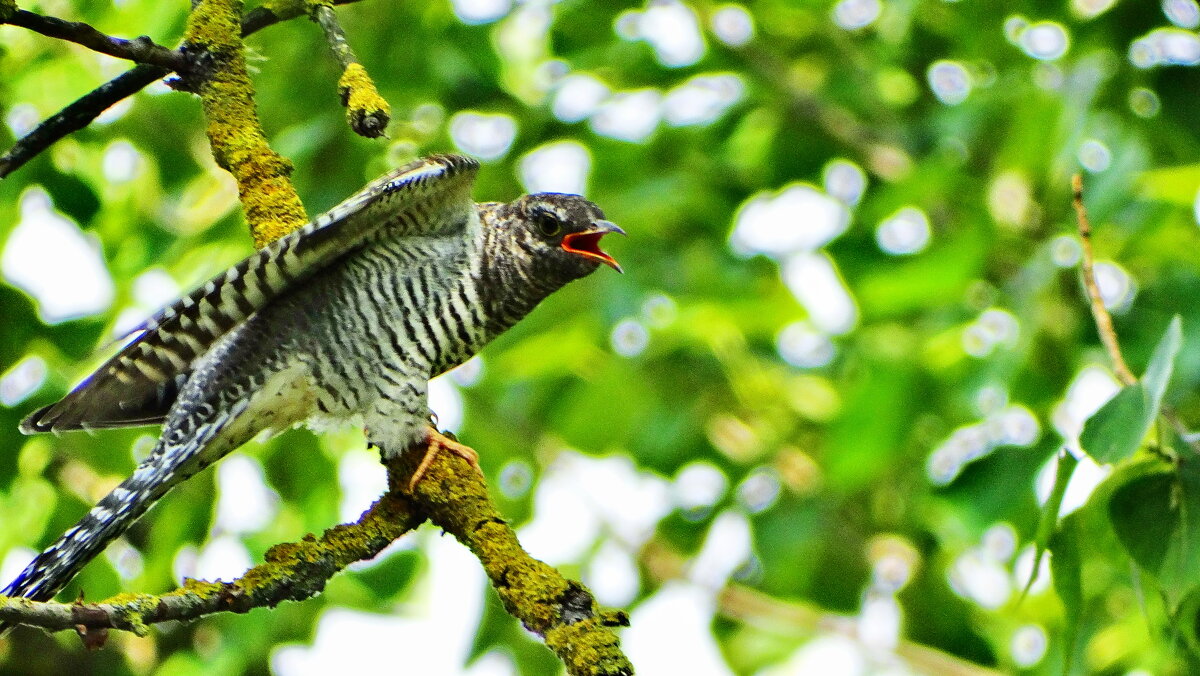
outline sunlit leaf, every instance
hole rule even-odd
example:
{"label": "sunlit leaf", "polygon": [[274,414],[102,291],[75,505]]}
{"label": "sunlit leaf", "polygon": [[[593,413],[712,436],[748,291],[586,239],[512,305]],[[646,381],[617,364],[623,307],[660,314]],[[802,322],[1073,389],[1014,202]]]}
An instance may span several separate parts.
{"label": "sunlit leaf", "polygon": [[1080,444],[1085,451],[1099,462],[1111,463],[1129,457],[1137,450],[1148,431],[1153,418],[1149,410],[1145,388],[1138,382],[1123,388],[1087,421],[1080,436]]}
{"label": "sunlit leaf", "polygon": [[1176,357],[1179,353],[1182,341],[1182,332],[1181,319],[1177,314],[1171,321],[1167,329],[1154,350],[1151,360],[1142,378],[1149,400],[1150,405],[1149,409],[1152,415],[1156,415],[1160,409],[1173,369]]}
{"label": "sunlit leaf", "polygon": [[1169,202],[1176,204],[1190,206],[1196,199],[1197,190],[1200,186],[1200,165],[1184,165],[1143,172],[1139,177],[1138,184],[1142,196],[1147,199]]}
{"label": "sunlit leaf", "polygon": [[1165,391],[1173,369],[1173,364],[1182,342],[1181,320],[1177,315],[1171,322],[1155,349],[1150,363],[1142,379],[1138,382],[1123,388],[1086,422],[1080,437],[1081,446],[1098,462],[1107,463],[1116,462],[1130,456],[1137,450],[1159,413]]}
{"label": "sunlit leaf", "polygon": [[1035,557],[1030,576],[1022,592],[1022,596],[1027,594],[1037,578],[1041,561],[1056,531],[1061,505],[1072,476],[1080,460],[1064,448],[1057,456],[1054,484],[1044,506],[1039,520],[1035,537]]}

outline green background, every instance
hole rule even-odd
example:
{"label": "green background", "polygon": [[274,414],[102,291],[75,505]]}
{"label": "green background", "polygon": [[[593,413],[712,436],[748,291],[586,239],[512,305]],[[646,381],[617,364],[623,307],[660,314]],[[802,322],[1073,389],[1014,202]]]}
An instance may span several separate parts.
{"label": "green background", "polygon": [[[566,1],[522,5],[475,25],[458,18],[449,2],[365,2],[337,8],[352,45],[394,111],[388,139],[366,140],[350,133],[335,92],[339,71],[314,23],[294,19],[248,38],[259,113],[272,146],[295,164],[294,182],[310,214],[318,214],[384,171],[420,154],[461,150],[450,132],[456,112],[505,115],[516,127],[511,148],[480,171],[476,199],[509,200],[524,192],[520,160],[550,143],[577,142],[591,158],[586,191],[630,236],[604,242],[627,274],[604,270],[559,292],[484,352],[479,382],[460,387],[463,440],[477,449],[500,510],[518,527],[587,497],[584,507],[554,521],[564,537],[587,536],[558,568],[592,583],[601,570],[625,571],[614,597],[635,616],[625,640],[641,673],[665,673],[703,659],[711,673],[949,673],[970,663],[1008,673],[1192,674],[1196,608],[1192,569],[1190,452],[1162,427],[1151,434],[1183,455],[1178,471],[1149,451],[1128,454],[1050,542],[1056,565],[1021,599],[1041,512],[1034,479],[1063,444],[1060,409],[1079,373],[1099,367],[1077,396],[1096,400],[1066,433],[1115,391],[1079,279],[1069,178],[1083,171],[1098,257],[1133,290],[1116,299],[1115,324],[1131,368],[1140,375],[1173,315],[1182,316],[1182,345],[1165,399],[1185,423],[1200,419],[1200,255],[1195,206],[1199,177],[1195,67],[1138,67],[1139,40],[1161,28],[1200,51],[1186,2],[1172,3],[1177,29],[1157,2],[888,1],[868,27],[843,29],[833,3],[762,0],[744,5],[755,31],[746,44],[726,44],[713,28],[714,17],[738,17],[738,5]],[[0,375],[43,359],[45,382],[0,409],[0,555],[45,547],[132,468],[152,429],[27,438],[15,431],[21,416],[61,395],[107,353],[119,313],[148,312],[134,282],[148,270],[165,271],[184,291],[252,250],[231,180],[211,163],[198,99],[157,85],[0,182],[0,245],[12,246],[29,190],[43,190],[57,211],[98,245],[116,294],[108,310],[47,325],[36,300],[7,276],[0,284]],[[311,645],[319,622],[345,608],[384,619],[440,604],[421,595],[442,545],[429,529],[373,567],[341,574],[316,600],[112,639],[101,652],[86,653],[75,636],[20,629],[0,645],[2,673],[269,673],[281,645]],[[213,533],[217,492],[212,470],[173,492],[120,545],[141,563],[122,577],[110,556],[91,564],[61,598],[172,589],[178,551],[232,538],[257,562],[266,548],[340,521],[348,453],[361,453],[361,435],[294,432],[245,449],[279,500],[269,522],[245,533]],[[830,161],[858,166],[867,184],[844,233],[814,250],[836,270],[834,293],[854,299],[853,324],[832,332],[817,316],[828,293],[800,303],[782,276],[795,254],[742,256],[729,244],[743,206],[800,182],[821,195]],[[0,27],[0,144],[116,74],[125,64],[16,28]],[[658,124],[644,139],[615,139],[594,121],[562,121],[552,111],[566,76],[589,75],[616,92],[673,92],[696,76],[731,75],[742,85],[738,98],[702,124]],[[484,607],[450,622],[466,655],[521,674],[557,673],[554,658],[468,576]],[[23,8],[90,23],[109,34],[177,43],[187,3],[129,1],[23,4]],[[621,34],[664,7],[703,39],[703,54],[683,65],[664,65],[652,41]],[[380,639],[343,646],[364,672],[444,673]],[[928,219],[928,245],[909,256],[882,250],[876,228],[910,205]],[[786,327],[801,327],[833,356],[798,365],[780,354]],[[943,59],[973,83],[963,101],[938,100],[928,74]],[[1068,37],[1066,53],[1035,58],[1022,43],[1021,26],[1046,21],[1044,35]],[[123,143],[137,152],[131,176],[106,168]],[[938,480],[938,451],[960,449],[955,472]],[[802,214],[788,214],[773,236],[814,227]],[[694,625],[698,643],[647,640]],[[1094,487],[1106,471],[1084,458]]]}

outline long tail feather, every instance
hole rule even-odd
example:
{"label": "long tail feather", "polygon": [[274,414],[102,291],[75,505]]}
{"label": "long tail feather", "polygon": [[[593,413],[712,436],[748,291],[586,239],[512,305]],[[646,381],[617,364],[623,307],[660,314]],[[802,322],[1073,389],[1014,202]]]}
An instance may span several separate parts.
{"label": "long tail feather", "polygon": [[[246,434],[240,431],[234,439],[219,433],[245,410],[246,402],[241,403],[194,427],[191,435],[178,433],[185,428],[168,425],[154,451],[131,476],[114,489],[74,526],[34,559],[0,594],[42,601],[52,599],[88,563],[97,556],[115,539],[121,535],[173,487],[221,457],[233,447],[244,441]],[[13,627],[12,623],[0,623],[0,636]]]}

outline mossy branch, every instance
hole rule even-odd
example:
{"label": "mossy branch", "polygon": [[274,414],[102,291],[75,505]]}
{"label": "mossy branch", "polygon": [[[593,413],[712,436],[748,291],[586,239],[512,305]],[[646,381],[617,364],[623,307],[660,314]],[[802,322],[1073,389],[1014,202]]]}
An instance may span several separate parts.
{"label": "mossy branch", "polygon": [[[628,618],[624,612],[600,609],[589,591],[581,583],[565,579],[556,569],[532,557],[520,546],[515,533],[506,523],[490,500],[485,483],[466,461],[449,453],[441,453],[415,488],[414,501],[433,523],[452,535],[471,550],[479,560],[508,612],[521,621],[525,628],[543,637],[546,644],[566,665],[568,673],[574,676],[622,676],[634,673],[631,664],[621,651],[614,627],[628,626]],[[405,489],[421,458],[420,454],[410,452],[389,463],[389,485],[392,495]]]}
{"label": "mossy branch", "polygon": [[[219,612],[242,612],[317,595],[333,575],[355,561],[372,558],[391,542],[427,519],[455,536],[477,556],[507,609],[564,661],[569,674],[581,676],[622,676],[634,673],[612,628],[629,624],[625,613],[600,609],[586,587],[562,577],[555,569],[529,556],[491,502],[481,476],[465,461],[449,453],[439,454],[410,494],[407,488],[423,454],[411,451],[387,463],[390,490],[356,522],[329,529],[321,536],[270,548],[261,563],[233,582],[187,581],[182,588],[161,595],[123,594],[95,604],[69,604],[0,597],[0,621],[58,630],[74,628],[91,648],[102,645],[110,628],[145,634],[151,624],[172,620],[188,620]],[[181,53],[190,59],[181,72],[185,87],[200,94],[208,122],[207,131],[216,163],[234,175],[255,243],[260,247],[307,223],[307,215],[289,179],[291,164],[269,147],[255,111],[253,86],[247,73],[242,36],[247,29],[240,0],[200,0],[190,16]],[[350,51],[328,5],[301,4],[304,0],[277,0],[261,7],[258,16],[268,22],[298,15],[304,6],[323,27],[345,70],[341,85],[353,122],[355,109],[383,111],[382,126],[386,126],[386,107]],[[159,77],[166,70],[152,67],[125,85],[131,94],[147,76]],[[7,18],[17,10],[10,0],[0,0],[0,14]],[[0,176],[15,168],[10,154],[0,159]],[[46,133],[43,148],[58,137]],[[89,111],[77,111],[76,123]]]}
{"label": "mossy branch", "polygon": [[189,69],[188,84],[200,95],[208,123],[206,129],[213,155],[218,165],[231,173],[237,181],[240,199],[256,246],[260,247],[304,225],[309,219],[289,179],[292,164],[269,147],[255,109],[254,89],[247,70],[241,33],[242,0],[201,0],[189,16],[183,51],[197,55],[195,62]]}
{"label": "mossy branch", "polygon": [[[91,91],[40,123],[28,134],[20,139],[0,157],[0,178],[4,178],[24,165],[59,140],[87,126],[111,106],[170,74],[173,69],[154,65],[141,64]],[[295,2],[271,2],[247,11],[241,21],[241,35],[245,37],[274,24],[304,15],[304,4],[299,0]],[[0,23],[4,23],[19,11],[12,0],[0,0]],[[360,0],[335,0],[334,4],[346,4]]]}
{"label": "mossy branch", "polygon": [[161,595],[141,594],[122,594],[97,603],[36,602],[25,598],[0,597],[0,620],[40,627],[53,631],[73,629],[93,636],[97,630],[118,629],[144,636],[152,624],[168,621],[191,620],[218,612],[247,612],[253,608],[272,607],[286,600],[304,600],[322,591],[327,580],[353,562],[372,558],[397,538],[418,525],[424,520],[407,499],[389,493],[371,506],[356,523],[336,526],[318,537],[309,536],[297,543],[276,545],[266,552],[264,563],[249,570],[241,577],[231,582],[209,582],[186,580],[183,587]]}
{"label": "mossy branch", "polygon": [[634,673],[612,628],[629,624],[624,612],[599,609],[589,591],[578,582],[565,579],[549,565],[532,558],[519,544],[515,534],[492,505],[484,479],[464,460],[448,452],[437,455],[413,493],[408,492],[409,481],[423,455],[418,448],[387,463],[390,489],[354,523],[341,525],[294,543],[276,545],[267,551],[263,562],[232,582],[186,581],[182,588],[162,594],[123,594],[95,603],[34,602],[28,599],[0,597],[0,621],[41,627],[52,631],[75,629],[92,645],[103,642],[106,630],[117,629],[143,635],[156,623],[193,619],[220,612],[243,612],[313,597],[324,589],[327,580],[353,562],[373,558],[390,543],[427,520],[455,536],[478,557],[507,610],[528,629],[544,638],[547,646],[561,658],[572,676],[622,676]]}
{"label": "mossy branch", "polygon": [[347,108],[347,119],[352,130],[359,135],[369,138],[376,138],[385,134],[390,118],[390,106],[379,94],[373,81],[359,61],[350,46],[347,38],[329,2],[320,0],[305,0],[309,15],[322,29],[332,52],[344,71],[337,85],[342,104]]}

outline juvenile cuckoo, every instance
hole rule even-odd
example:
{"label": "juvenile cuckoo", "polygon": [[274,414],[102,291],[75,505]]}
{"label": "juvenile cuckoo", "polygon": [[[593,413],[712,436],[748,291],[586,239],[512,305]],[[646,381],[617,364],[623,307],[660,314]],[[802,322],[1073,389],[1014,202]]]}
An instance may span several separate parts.
{"label": "juvenile cuckoo", "polygon": [[161,437],[146,461],[34,561],[1,593],[44,601],[54,596],[84,566],[171,489],[265,430],[276,432],[303,423],[315,429],[353,424],[365,427],[370,442],[388,456],[423,446],[428,454],[447,449],[475,461],[470,450],[438,434],[429,424],[427,380],[467,360],[560,287],[605,265],[621,270],[613,258],[598,247],[602,235],[623,232],[595,205],[578,195],[550,193],[527,195],[509,203],[474,203],[470,193],[479,164],[463,156],[443,155],[416,161],[385,175],[311,223],[265,247],[143,323],[139,336],[57,403],[34,412],[20,426],[27,433],[122,427],[162,423]]}

